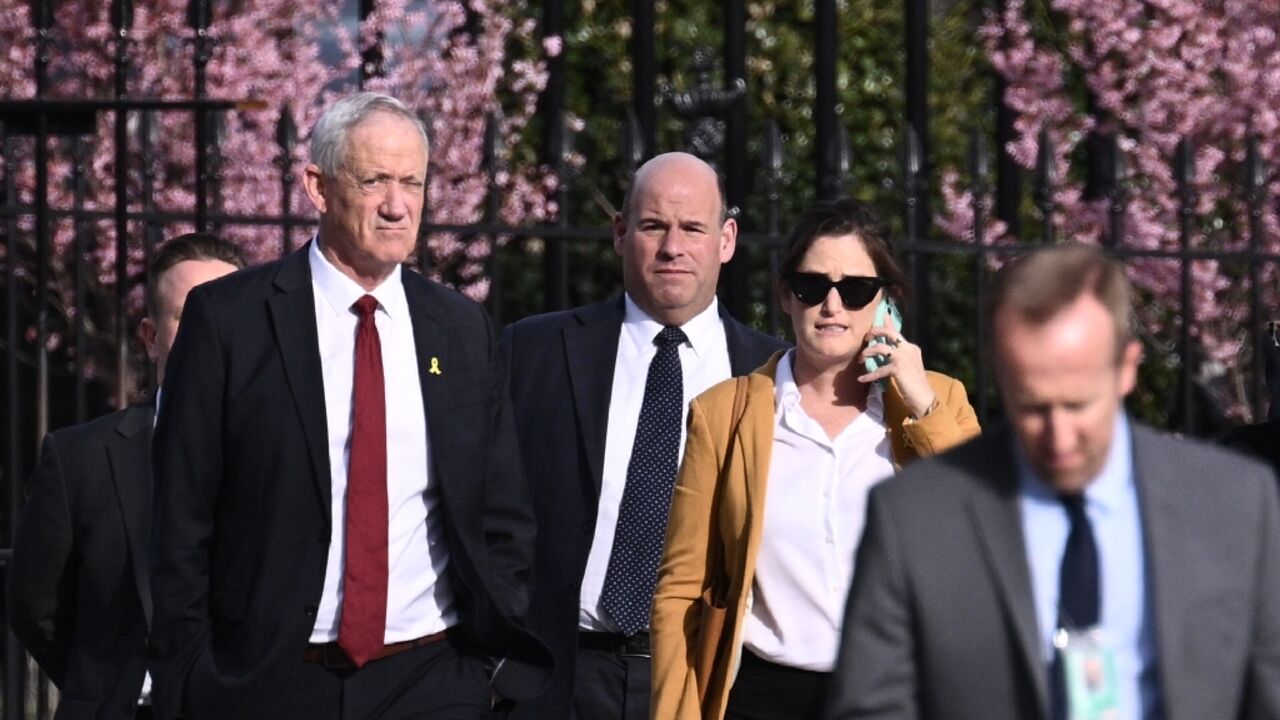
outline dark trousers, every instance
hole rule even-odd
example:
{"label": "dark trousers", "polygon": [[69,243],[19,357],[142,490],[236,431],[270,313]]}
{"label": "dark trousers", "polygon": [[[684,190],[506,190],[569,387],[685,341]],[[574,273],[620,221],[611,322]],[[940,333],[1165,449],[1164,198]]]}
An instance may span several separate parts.
{"label": "dark trousers", "polygon": [[725,716],[726,720],[806,720],[819,717],[831,674],[789,667],[765,661],[744,648],[740,668],[730,692]]}
{"label": "dark trousers", "polygon": [[573,720],[649,720],[651,682],[651,659],[646,655],[630,654],[620,649],[597,649],[580,647],[576,656],[576,669],[574,681]]}
{"label": "dark trousers", "polygon": [[286,709],[285,717],[313,720],[475,720],[489,717],[492,697],[482,659],[459,647],[452,639],[426,645],[368,663],[360,668],[328,668],[316,663],[304,662]]}

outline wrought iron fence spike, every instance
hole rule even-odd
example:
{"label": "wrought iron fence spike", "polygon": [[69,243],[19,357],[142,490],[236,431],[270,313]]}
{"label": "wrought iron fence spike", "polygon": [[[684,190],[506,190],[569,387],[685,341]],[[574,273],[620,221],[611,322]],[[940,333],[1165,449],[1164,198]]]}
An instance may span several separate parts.
{"label": "wrought iron fence spike", "polygon": [[112,0],[110,13],[112,26],[115,31],[120,32],[127,31],[132,27],[133,21],[134,9],[132,0]]}

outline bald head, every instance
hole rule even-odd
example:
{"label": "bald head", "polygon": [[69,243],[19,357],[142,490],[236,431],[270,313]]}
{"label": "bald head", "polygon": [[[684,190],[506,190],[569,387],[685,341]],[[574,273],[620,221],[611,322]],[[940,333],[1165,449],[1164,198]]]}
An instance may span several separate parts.
{"label": "bald head", "polygon": [[737,227],[735,220],[726,218],[723,196],[717,174],[707,163],[687,153],[667,153],[651,159],[638,170],[619,214],[614,218],[614,247],[622,259],[624,286],[631,299],[649,316],[665,325],[680,326],[707,308],[714,298],[720,265],[731,258],[736,244]]}
{"label": "bald head", "polygon": [[653,183],[655,176],[660,182],[664,173],[671,172],[687,175],[705,177],[714,187],[719,209],[719,219],[722,223],[729,217],[722,178],[709,164],[692,154],[681,152],[670,152],[656,156],[643,164],[635,173],[631,187],[626,192],[621,210],[624,217],[629,213],[633,198],[642,191],[645,186]]}

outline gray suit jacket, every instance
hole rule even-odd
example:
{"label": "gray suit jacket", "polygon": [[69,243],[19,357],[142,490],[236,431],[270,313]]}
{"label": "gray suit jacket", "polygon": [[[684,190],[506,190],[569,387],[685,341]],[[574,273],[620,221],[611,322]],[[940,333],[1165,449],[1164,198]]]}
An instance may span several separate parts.
{"label": "gray suit jacket", "polygon": [[[941,720],[1048,719],[1047,670],[1042,658],[1021,521],[1010,433],[1003,427],[953,451],[918,463],[872,491],[843,631],[840,656],[824,717]],[[1280,507],[1274,474],[1261,464],[1199,442],[1171,439],[1134,423],[1133,432],[1134,465],[1144,532],[1150,610],[1156,635],[1157,669],[1165,720],[1227,720],[1231,718],[1280,718]]]}

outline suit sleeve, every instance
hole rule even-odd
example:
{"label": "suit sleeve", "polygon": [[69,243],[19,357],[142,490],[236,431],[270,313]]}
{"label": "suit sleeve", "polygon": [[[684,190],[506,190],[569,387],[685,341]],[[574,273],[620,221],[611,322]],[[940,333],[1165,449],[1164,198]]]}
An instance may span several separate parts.
{"label": "suit sleeve", "polygon": [[501,596],[509,599],[510,605],[504,608],[521,625],[527,613],[536,528],[536,524],[529,489],[524,476],[507,379],[507,353],[498,347],[491,319],[483,312],[490,364],[490,406],[493,410],[490,418],[489,447],[486,470],[485,513],[484,524],[490,564]]}
{"label": "suit sleeve", "polygon": [[878,487],[870,493],[865,529],[857,554],[856,569],[843,623],[838,659],[833,680],[829,685],[827,707],[822,717],[826,720],[915,720],[920,717],[918,705],[918,680],[914,657],[916,643],[909,585],[902,564],[891,508]]}
{"label": "suit sleeve", "polygon": [[181,715],[188,678],[197,662],[206,654],[211,623],[208,604],[210,582],[208,548],[213,529],[215,508],[222,475],[222,443],[224,362],[211,303],[204,289],[197,287],[188,296],[176,340],[168,360],[153,448],[155,495],[152,546],[152,587],[154,615],[151,645],[153,654],[154,700],[161,718]]}
{"label": "suit sleeve", "polygon": [[27,498],[17,526],[8,578],[8,603],[10,624],[14,634],[53,682],[61,688],[64,681],[74,622],[74,574],[70,560],[73,552],[73,530],[63,466],[55,437],[49,434],[44,440],[39,463],[31,480]]}
{"label": "suit sleeve", "polygon": [[1280,717],[1280,496],[1276,491],[1276,477],[1268,472],[1263,491],[1262,508],[1262,521],[1259,536],[1261,550],[1255,570],[1258,586],[1254,616],[1255,631],[1253,635],[1255,644],[1250,658],[1247,685],[1246,709],[1240,716],[1254,720],[1273,720]]}
{"label": "suit sleeve", "polygon": [[688,433],[683,464],[673,493],[663,558],[659,569],[651,620],[652,660],[652,718],[701,718],[698,679],[695,675],[695,656],[702,618],[702,595],[708,584],[711,545],[720,541],[713,509],[720,462],[701,402],[695,400],[690,407]]}

